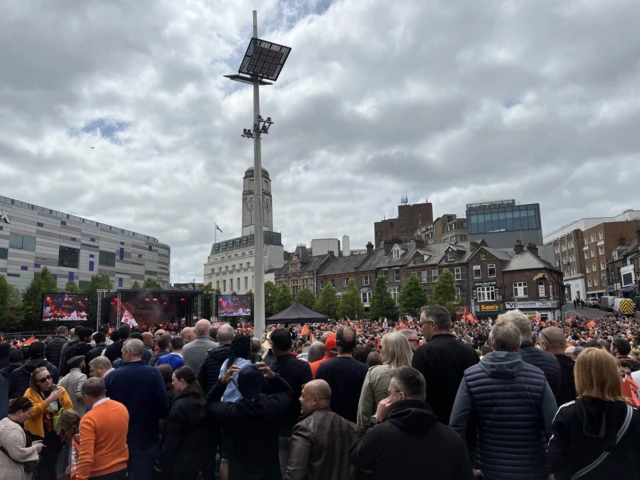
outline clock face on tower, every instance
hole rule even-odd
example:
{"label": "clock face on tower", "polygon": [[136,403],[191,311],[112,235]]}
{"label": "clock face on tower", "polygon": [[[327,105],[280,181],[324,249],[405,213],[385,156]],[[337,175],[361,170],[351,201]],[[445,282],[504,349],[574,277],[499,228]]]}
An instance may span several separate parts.
{"label": "clock face on tower", "polygon": [[271,209],[271,203],[269,199],[266,199],[265,202],[265,209],[268,213]]}
{"label": "clock face on tower", "polygon": [[254,208],[253,198],[252,197],[248,197],[245,203],[246,204],[246,208],[250,211],[252,211]]}

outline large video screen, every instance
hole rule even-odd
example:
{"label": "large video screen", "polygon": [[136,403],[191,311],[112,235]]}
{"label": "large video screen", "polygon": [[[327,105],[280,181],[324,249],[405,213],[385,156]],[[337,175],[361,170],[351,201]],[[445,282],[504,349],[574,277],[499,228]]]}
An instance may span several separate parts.
{"label": "large video screen", "polygon": [[251,303],[252,295],[217,295],[217,317],[252,316]]}
{"label": "large video screen", "polygon": [[87,320],[88,300],[88,295],[76,294],[57,293],[55,294],[44,294],[43,299],[43,309],[42,320],[48,322],[56,322],[71,321],[78,322]]}

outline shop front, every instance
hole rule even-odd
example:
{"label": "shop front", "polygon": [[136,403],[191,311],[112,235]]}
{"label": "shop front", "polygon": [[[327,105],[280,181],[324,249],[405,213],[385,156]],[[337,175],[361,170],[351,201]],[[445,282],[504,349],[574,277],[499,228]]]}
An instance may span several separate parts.
{"label": "shop front", "polygon": [[539,300],[537,301],[509,301],[505,302],[505,309],[510,310],[516,309],[520,310],[530,318],[533,319],[539,315],[541,320],[545,321],[546,320],[552,321],[561,319],[561,313],[559,309],[558,301],[544,300]]}

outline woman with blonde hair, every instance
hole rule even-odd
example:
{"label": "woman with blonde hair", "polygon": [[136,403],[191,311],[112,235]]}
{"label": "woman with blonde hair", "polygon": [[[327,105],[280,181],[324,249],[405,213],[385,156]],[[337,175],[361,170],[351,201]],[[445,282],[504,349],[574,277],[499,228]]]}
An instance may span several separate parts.
{"label": "woman with blonde hair", "polygon": [[627,405],[623,395],[621,377],[618,370],[618,360],[602,349],[588,348],[578,355],[574,370],[577,399],[561,406],[555,416],[552,427],[553,434],[548,446],[547,453],[548,463],[556,480],[575,479],[631,478],[628,473],[640,471],[640,457],[637,450],[640,439],[640,413],[635,409]]}
{"label": "woman with blonde hair", "polygon": [[43,441],[44,445],[37,468],[37,480],[57,480],[56,472],[57,460],[63,445],[61,440],[55,431],[55,419],[62,409],[67,410],[73,410],[72,401],[64,388],[53,383],[52,377],[46,367],[38,367],[31,373],[30,386],[23,396],[28,398],[33,405],[30,417],[25,421],[24,428],[31,436]]}
{"label": "woman with blonde hair", "polygon": [[400,367],[410,367],[412,362],[413,352],[406,336],[398,332],[386,333],[382,338],[380,354],[382,358],[382,365],[376,365],[368,370],[362,389],[358,407],[357,423],[359,427],[367,422],[375,413],[379,402],[386,398],[388,386],[391,379],[393,370]]}

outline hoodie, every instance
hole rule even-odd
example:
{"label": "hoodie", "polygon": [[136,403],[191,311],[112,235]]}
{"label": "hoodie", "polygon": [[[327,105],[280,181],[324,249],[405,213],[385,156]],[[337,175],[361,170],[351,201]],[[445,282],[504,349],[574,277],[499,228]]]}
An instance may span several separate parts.
{"label": "hoodie", "polygon": [[473,480],[472,469],[464,442],[451,428],[439,422],[431,407],[421,400],[407,400],[397,401],[390,407],[388,420],[378,424],[370,420],[359,429],[356,440],[350,448],[351,462],[359,469],[369,473],[369,478],[380,480],[392,478],[400,478],[405,479],[420,478],[426,467],[430,478],[441,480]]}
{"label": "hoodie", "polygon": [[[632,409],[631,423],[616,445],[616,438],[627,416],[627,404],[622,401],[607,401],[588,397],[584,397],[563,405],[559,409],[552,425],[553,435],[548,445],[547,456],[551,469],[557,480],[564,480],[591,464],[605,452],[610,452],[599,466],[580,479],[584,480],[604,478],[637,478],[640,471],[640,457],[637,453],[637,447],[640,442],[640,411]],[[636,476],[629,477],[629,472],[635,472]]]}
{"label": "hoodie", "polygon": [[45,359],[31,359],[26,361],[23,365],[13,371],[10,375],[9,398],[16,398],[22,396],[30,386],[30,378],[32,373],[37,367],[44,366],[46,367],[51,375],[54,384],[58,384],[59,377],[57,368]]}

